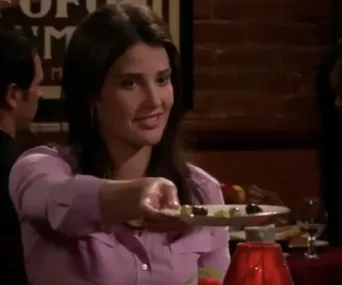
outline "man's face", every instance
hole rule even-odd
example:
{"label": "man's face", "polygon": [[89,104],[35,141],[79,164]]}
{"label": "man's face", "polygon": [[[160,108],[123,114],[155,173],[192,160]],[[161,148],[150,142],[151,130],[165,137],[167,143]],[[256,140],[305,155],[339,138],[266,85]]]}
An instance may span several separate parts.
{"label": "man's face", "polygon": [[38,106],[39,99],[43,96],[41,85],[44,76],[43,73],[42,63],[39,55],[35,53],[34,55],[34,59],[35,75],[33,80],[29,89],[24,91],[20,91],[20,94],[15,97],[16,101],[13,107],[17,129],[24,129],[28,127],[30,123],[35,117]]}

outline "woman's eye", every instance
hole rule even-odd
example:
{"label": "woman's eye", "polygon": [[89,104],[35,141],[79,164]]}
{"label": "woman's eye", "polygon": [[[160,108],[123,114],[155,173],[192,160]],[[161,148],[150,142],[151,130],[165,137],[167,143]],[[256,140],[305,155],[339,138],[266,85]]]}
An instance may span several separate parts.
{"label": "woman's eye", "polygon": [[170,81],[170,75],[166,75],[162,76],[158,78],[157,79],[157,83],[160,85],[165,85],[169,83]]}
{"label": "woman's eye", "polygon": [[121,87],[125,89],[129,89],[130,90],[135,88],[136,84],[133,80],[123,80],[120,84]]}

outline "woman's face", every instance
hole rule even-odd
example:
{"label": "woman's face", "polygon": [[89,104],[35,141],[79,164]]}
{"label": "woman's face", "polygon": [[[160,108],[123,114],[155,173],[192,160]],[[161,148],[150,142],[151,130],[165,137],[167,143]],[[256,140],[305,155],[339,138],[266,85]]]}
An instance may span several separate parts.
{"label": "woman's face", "polygon": [[107,76],[99,98],[96,104],[98,119],[101,131],[107,140],[119,140],[134,147],[149,146],[155,145],[160,141],[167,123],[170,111],[173,104],[173,87],[171,83],[171,71],[168,56],[166,50],[162,47],[151,46],[140,43],[133,46],[117,59],[115,63],[110,69]]}

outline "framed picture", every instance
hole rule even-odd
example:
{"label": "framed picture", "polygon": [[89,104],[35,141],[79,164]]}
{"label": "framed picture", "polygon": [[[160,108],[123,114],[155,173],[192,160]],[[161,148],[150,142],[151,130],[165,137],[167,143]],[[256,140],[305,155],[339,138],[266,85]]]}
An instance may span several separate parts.
{"label": "framed picture", "polygon": [[[61,96],[60,80],[62,75],[62,61],[64,52],[67,44],[80,20],[99,6],[110,3],[114,3],[121,0],[66,1],[40,0],[0,0],[1,21],[7,25],[31,27],[36,39],[38,51],[42,57],[45,80],[43,88],[44,93],[44,97],[40,102],[40,104],[33,129],[37,131],[54,131],[61,128],[64,117]],[[137,0],[149,5],[167,22],[174,41],[180,51],[181,55],[186,54],[182,60],[183,94],[185,109],[192,109],[192,103],[193,82],[192,41],[192,16],[193,0],[188,0],[184,1],[180,0]]]}

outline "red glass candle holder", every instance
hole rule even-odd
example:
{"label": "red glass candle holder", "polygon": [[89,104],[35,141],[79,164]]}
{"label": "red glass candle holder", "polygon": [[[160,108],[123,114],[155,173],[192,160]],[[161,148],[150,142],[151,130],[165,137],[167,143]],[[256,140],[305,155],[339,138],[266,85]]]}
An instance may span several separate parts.
{"label": "red glass candle holder", "polygon": [[198,281],[197,285],[222,285],[222,284],[218,279],[214,278],[200,278]]}
{"label": "red glass candle holder", "polygon": [[286,262],[278,244],[268,243],[245,242],[238,244],[237,248],[232,258],[231,264],[228,270],[223,284],[226,285],[294,285]]}

